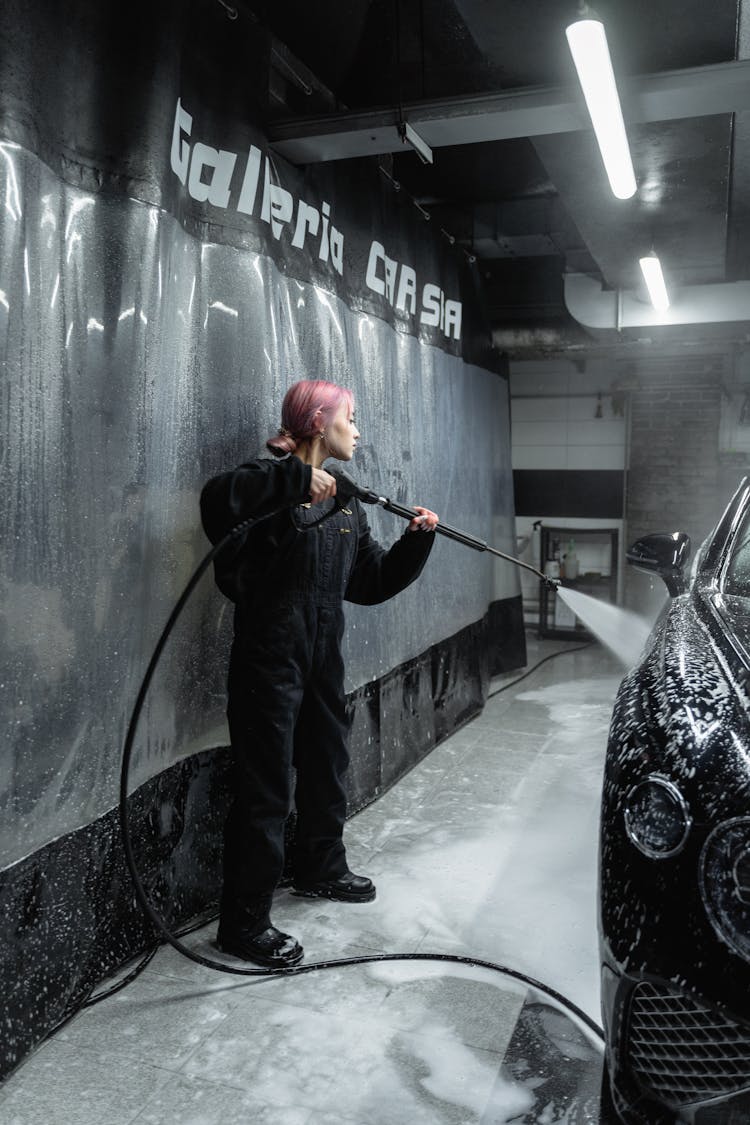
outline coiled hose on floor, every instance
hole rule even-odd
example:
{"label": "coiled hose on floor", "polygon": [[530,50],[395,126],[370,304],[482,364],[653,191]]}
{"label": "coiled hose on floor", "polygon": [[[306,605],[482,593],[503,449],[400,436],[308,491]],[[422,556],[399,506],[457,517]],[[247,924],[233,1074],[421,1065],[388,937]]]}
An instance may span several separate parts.
{"label": "coiled hose on floor", "polygon": [[[137,897],[144,912],[163,939],[185,957],[198,964],[220,972],[241,976],[262,977],[298,975],[323,969],[388,961],[443,961],[490,969],[521,981],[553,998],[573,1013],[603,1040],[603,1031],[586,1013],[557,991],[523,973],[490,961],[458,955],[438,953],[376,954],[321,961],[276,969],[254,968],[230,964],[202,956],[182,943],[177,935],[172,932],[150,903],[138,871],[132,846],[128,805],[129,775],[135,736],[139,719],[153,675],[170,634],[194,589],[209,566],[222,549],[262,520],[256,519],[242,522],[215,544],[198,565],[173,609],[160,635],[145,673],[133,707],[124,744],[121,767],[119,809],[121,832],[126,860]],[[89,997],[83,1006],[88,1006],[110,996],[135,978],[153,956],[158,943],[127,977],[110,988]],[[181,930],[181,936],[206,924],[211,919],[204,919],[189,930]],[[577,646],[551,655],[558,656],[587,646]],[[515,680],[497,691],[514,686]],[[275,513],[270,513],[260,519],[266,519]]]}

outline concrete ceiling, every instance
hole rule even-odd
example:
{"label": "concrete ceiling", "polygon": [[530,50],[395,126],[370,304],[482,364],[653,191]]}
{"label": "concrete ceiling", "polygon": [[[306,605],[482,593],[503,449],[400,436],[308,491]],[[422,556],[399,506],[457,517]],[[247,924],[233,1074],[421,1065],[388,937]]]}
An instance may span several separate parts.
{"label": "concrete ceiling", "polygon": [[[668,351],[709,341],[737,349],[750,347],[750,299],[742,282],[750,282],[750,108],[750,30],[739,0],[598,0],[595,10],[606,26],[639,187],[635,198],[618,201],[610,191],[563,33],[578,11],[575,0],[401,0],[247,0],[247,6],[275,35],[268,121],[270,143],[297,164],[378,155],[386,169],[477,264],[497,345],[517,356],[631,350],[644,345]],[[674,304],[668,325],[655,324],[636,259],[653,248],[660,256]],[[398,120],[407,120],[433,149],[433,164],[423,164],[398,138]],[[628,319],[618,315],[627,302]]]}

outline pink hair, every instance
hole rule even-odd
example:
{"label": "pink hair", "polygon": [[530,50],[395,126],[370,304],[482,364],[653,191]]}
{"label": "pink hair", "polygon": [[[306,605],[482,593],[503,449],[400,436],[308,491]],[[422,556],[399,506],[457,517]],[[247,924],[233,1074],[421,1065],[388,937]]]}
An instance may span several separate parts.
{"label": "pink hair", "polygon": [[329,424],[342,402],[347,401],[349,409],[353,408],[353,395],[350,390],[324,380],[301,380],[291,386],[286,393],[282,405],[280,430],[266,442],[267,448],[276,456],[283,456],[296,450],[299,441],[312,438]]}

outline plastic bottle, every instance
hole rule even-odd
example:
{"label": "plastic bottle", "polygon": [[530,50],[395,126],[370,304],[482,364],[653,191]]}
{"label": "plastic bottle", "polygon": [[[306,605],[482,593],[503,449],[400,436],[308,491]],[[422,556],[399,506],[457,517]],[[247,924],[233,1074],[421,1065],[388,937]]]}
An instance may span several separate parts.
{"label": "plastic bottle", "polygon": [[565,576],[567,580],[574,580],[578,578],[579,572],[579,563],[577,555],[575,551],[575,541],[571,539],[568,546],[568,550],[565,557]]}
{"label": "plastic bottle", "polygon": [[531,560],[532,565],[541,567],[542,563],[541,554],[541,534],[540,530],[542,521],[538,520],[532,524],[531,547]]}

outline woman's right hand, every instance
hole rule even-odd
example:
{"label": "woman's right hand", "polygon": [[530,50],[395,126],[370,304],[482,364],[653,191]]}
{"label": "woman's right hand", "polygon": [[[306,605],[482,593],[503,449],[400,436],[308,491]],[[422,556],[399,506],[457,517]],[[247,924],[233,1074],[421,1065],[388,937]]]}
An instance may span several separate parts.
{"label": "woman's right hand", "polygon": [[312,504],[318,504],[336,494],[336,482],[335,478],[324,470],[313,467],[311,471],[310,492],[310,500]]}

